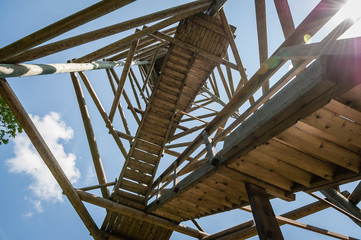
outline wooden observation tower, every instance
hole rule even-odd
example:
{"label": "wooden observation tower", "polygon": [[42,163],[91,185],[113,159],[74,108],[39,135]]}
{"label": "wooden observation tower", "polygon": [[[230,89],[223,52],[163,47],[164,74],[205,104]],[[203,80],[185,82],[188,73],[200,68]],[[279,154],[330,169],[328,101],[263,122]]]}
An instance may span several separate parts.
{"label": "wooden observation tower", "polygon": [[[229,24],[223,7],[227,0],[200,0],[97,29],[93,31],[49,43],[48,41],[70,30],[134,2],[136,0],[104,0],[0,49],[0,92],[94,239],[169,240],[174,231],[202,240],[221,239],[244,239],[258,234],[260,239],[283,239],[279,225],[288,224],[339,239],[354,239],[347,236],[302,223],[298,219],[330,207],[335,208],[361,226],[361,211],[357,206],[361,199],[361,183],[351,192],[340,192],[338,185],[361,180],[361,38],[337,39],[353,25],[352,20],[345,20],[331,30],[317,43],[305,44],[304,36],[314,36],[345,4],[345,0],[321,0],[296,28],[287,0],[273,0],[285,38],[273,55],[268,55],[267,27],[265,0],[255,0],[259,55],[259,69],[248,77],[234,38],[243,31]],[[67,72],[72,80],[99,185],[77,189],[72,186],[5,78]],[[83,92],[86,88],[117,148],[117,159],[121,159],[123,166],[117,181],[107,182]],[[51,64],[31,64],[25,63],[122,32],[133,29],[133,33],[83,56],[69,56],[67,63]],[[206,233],[195,219],[240,208],[252,212],[254,219],[217,233]],[[315,197],[317,201],[279,216],[275,215],[269,200],[275,198],[295,202],[295,192],[305,192]],[[91,82],[91,70],[102,69],[104,80],[103,85],[110,89],[111,100],[99,98]],[[104,221],[97,225],[86,208],[84,201],[106,209]],[[181,223],[191,220],[196,227],[187,227]],[[315,196],[314,191],[320,191],[325,198]],[[292,64],[288,70],[283,67],[287,62]],[[94,195],[87,191],[94,189],[99,193]]]}

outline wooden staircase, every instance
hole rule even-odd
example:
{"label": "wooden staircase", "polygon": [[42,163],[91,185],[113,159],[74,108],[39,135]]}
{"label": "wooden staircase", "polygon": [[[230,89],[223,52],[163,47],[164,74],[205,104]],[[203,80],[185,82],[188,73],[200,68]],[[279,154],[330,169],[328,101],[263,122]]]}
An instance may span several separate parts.
{"label": "wooden staircase", "polygon": [[[160,74],[144,113],[140,124],[118,181],[114,188],[111,199],[122,204],[145,211],[152,183],[160,160],[163,155],[164,147],[168,139],[175,131],[175,124],[179,123],[183,114],[176,114],[178,110],[184,111],[191,106],[193,101],[210,74],[218,63],[210,60],[182,46],[171,44],[162,66]],[[222,24],[219,18],[201,14],[195,16],[180,23],[174,38],[183,42],[189,44],[218,57],[223,57],[229,44],[224,34],[219,34]],[[171,231],[142,221],[134,220],[130,217],[111,212],[108,212],[101,229],[107,232],[114,232],[124,237],[131,236],[128,232],[135,231],[139,225],[148,225],[143,230],[152,232],[157,231],[158,239],[169,239]],[[135,239],[147,239],[148,233]],[[162,234],[165,238],[159,238]]]}

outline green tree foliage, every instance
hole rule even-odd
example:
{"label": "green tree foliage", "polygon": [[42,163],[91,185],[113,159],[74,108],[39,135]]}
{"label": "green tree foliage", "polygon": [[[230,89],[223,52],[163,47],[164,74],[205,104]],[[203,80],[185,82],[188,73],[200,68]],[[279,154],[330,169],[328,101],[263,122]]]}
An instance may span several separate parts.
{"label": "green tree foliage", "polygon": [[2,144],[6,144],[8,143],[10,138],[12,137],[14,138],[17,134],[22,132],[22,128],[10,109],[0,94],[0,145]]}

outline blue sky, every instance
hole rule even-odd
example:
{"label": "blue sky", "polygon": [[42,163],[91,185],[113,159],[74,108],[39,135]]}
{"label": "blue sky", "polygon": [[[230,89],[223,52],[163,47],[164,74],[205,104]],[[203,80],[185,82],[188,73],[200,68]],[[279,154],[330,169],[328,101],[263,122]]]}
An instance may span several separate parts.
{"label": "blue sky", "polygon": [[[45,170],[39,165],[41,161],[35,154],[25,135],[20,135],[17,139],[4,146],[0,146],[0,191],[3,195],[0,199],[0,240],[21,239],[91,239],[87,230],[66,198],[59,196],[59,191],[50,181]],[[44,131],[44,136],[54,148],[60,162],[64,161],[63,165],[77,188],[96,184],[95,172],[92,168],[91,158],[69,74],[46,76],[16,78],[8,79],[10,84],[27,110]],[[0,0],[1,18],[0,24],[1,28],[0,48],[16,40],[88,6],[96,2],[83,0],[72,1],[68,0],[58,1],[34,0],[30,1],[18,0]],[[237,27],[236,40],[240,54],[248,76],[252,76],[259,64],[254,4],[254,0],[229,0],[224,7],[229,23]],[[105,26],[188,2],[183,0],[159,0],[155,1],[139,0],[106,16],[77,28],[55,39],[56,40]],[[124,161],[114,141],[108,132],[102,119],[86,93],[85,95],[108,181],[112,181],[118,177]],[[331,209],[300,220],[303,222],[355,237],[361,238],[361,232],[358,226],[341,214]],[[231,212],[220,214],[199,220],[200,225],[210,234],[251,219],[252,215],[237,209]],[[34,61],[38,63],[61,63],[73,58],[82,56],[107,44],[115,41],[132,32],[133,30]],[[283,35],[272,0],[266,0],[267,9],[269,54],[273,53],[283,41]],[[104,71],[87,73],[99,96],[105,102],[104,107],[109,112],[111,100],[109,87],[104,88],[103,81],[107,81]],[[307,0],[289,0],[296,27],[319,1]],[[279,200],[271,201],[277,215],[315,200],[304,194],[297,194],[297,201],[290,203]],[[288,226],[281,228],[286,239],[331,239],[324,236]],[[101,226],[105,213],[103,209],[86,205],[97,223]],[[316,42],[341,19],[334,18],[312,41]],[[352,192],[356,184],[350,184],[341,188]],[[186,237],[175,233],[171,239],[189,239]],[[360,29],[360,24],[353,28]],[[354,35],[359,33],[349,31]],[[101,195],[96,190],[94,194]]]}

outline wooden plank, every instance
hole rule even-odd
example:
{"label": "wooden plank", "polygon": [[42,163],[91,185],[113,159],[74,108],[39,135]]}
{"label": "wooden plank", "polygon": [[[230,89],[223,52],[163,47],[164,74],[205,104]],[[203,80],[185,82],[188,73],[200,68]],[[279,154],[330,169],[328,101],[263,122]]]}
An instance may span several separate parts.
{"label": "wooden plank", "polygon": [[333,175],[335,170],[336,170],[336,166],[332,164],[323,161],[296,149],[286,145],[280,142],[275,139],[273,139],[258,147],[256,151],[258,151],[263,154],[282,161],[316,175],[328,180],[332,180]]}
{"label": "wooden plank", "polygon": [[254,164],[271,172],[276,173],[292,181],[297,182],[305,186],[311,186],[311,182],[313,175],[308,172],[289,164],[282,161],[269,156],[255,150],[250,152],[250,153],[246,155],[241,157],[237,162],[244,160]]}
{"label": "wooden plank", "polygon": [[119,189],[116,190],[116,191],[119,196],[114,195],[113,197],[115,201],[120,200],[122,199],[120,198],[126,198],[136,202],[140,202],[140,203],[144,201],[144,197],[140,195],[131,194],[131,193],[123,191]]}
{"label": "wooden plank", "polygon": [[307,124],[301,121],[299,121],[295,126],[308,132],[319,137],[342,147],[351,151],[355,153],[361,153],[361,148],[353,144],[348,142],[347,140],[345,141],[335,136],[325,132],[313,126]]}
{"label": "wooden plank", "polygon": [[228,66],[234,69],[237,69],[237,66],[235,64],[231,63],[228,61],[212,54],[210,53],[195,47],[196,46],[190,45],[192,44],[185,43],[175,38],[173,38],[159,32],[155,33],[155,35],[169,42],[179,46],[183,48],[188,49],[213,61],[216,63],[220,63]]}
{"label": "wooden plank", "polygon": [[252,209],[252,213],[255,221],[257,230],[260,240],[275,239],[280,240],[284,239],[281,231],[270,203],[266,191],[262,188],[256,185],[250,183],[246,183],[245,185]]}
{"label": "wooden plank", "polygon": [[144,196],[147,190],[147,186],[130,181],[123,178],[120,187],[122,189],[124,189]]}
{"label": "wooden plank", "polygon": [[[150,154],[146,152],[145,152],[135,149],[133,152],[132,157],[134,157],[136,159],[148,162],[149,163],[155,165],[155,164],[158,160],[158,157],[153,155],[154,154]],[[137,140],[140,141],[142,140]]]}
{"label": "wooden plank", "polygon": [[324,108],[330,111],[337,113],[342,116],[346,117],[346,118],[361,124],[361,112],[358,111],[333,99],[332,99],[329,104],[327,104]]}
{"label": "wooden plank", "polygon": [[300,149],[304,152],[333,163],[343,167],[357,173],[360,171],[361,161],[361,156],[324,139],[319,138],[301,130],[301,129],[295,127],[291,127],[277,136],[277,138]]}
{"label": "wooden plank", "polygon": [[133,158],[130,162],[129,160],[128,168],[129,167],[133,169],[136,169],[149,174],[152,174],[154,169],[154,166],[150,164],[146,163],[142,161],[137,160]]}
{"label": "wooden plank", "polygon": [[196,15],[192,19],[193,22],[202,26],[222,36],[225,34],[224,29],[216,25],[211,23],[204,19]]}
{"label": "wooden plank", "polygon": [[[289,191],[291,191],[292,187],[294,184],[291,180],[284,177],[283,176],[258,166],[252,163],[252,160],[247,158],[242,157],[227,166],[231,168],[260,180]],[[244,160],[247,159],[248,161]]]}
{"label": "wooden plank", "polygon": [[218,170],[217,173],[218,173],[233,180],[237,181],[241,184],[248,182],[261,186],[266,189],[267,193],[272,196],[281,198],[282,199],[287,201],[291,201],[295,198],[294,194],[288,191],[275,186],[267,182],[260,180],[231,168],[225,166],[221,166]]}
{"label": "wooden plank", "polygon": [[143,173],[138,172],[133,169],[127,168],[125,171],[124,177],[131,180],[139,182],[139,183],[148,184],[151,178],[151,176]]}
{"label": "wooden plank", "polygon": [[353,144],[361,148],[361,128],[360,124],[356,123],[351,119],[346,118],[341,116],[337,113],[332,112],[325,109],[319,109],[319,110],[307,117],[301,120],[305,123],[313,126],[322,131],[341,139],[347,143]]}
{"label": "wooden plank", "polygon": [[157,156],[161,153],[161,151],[162,147],[158,145],[155,145],[145,141],[140,141],[139,139],[134,147],[145,151],[146,152],[151,153]]}

